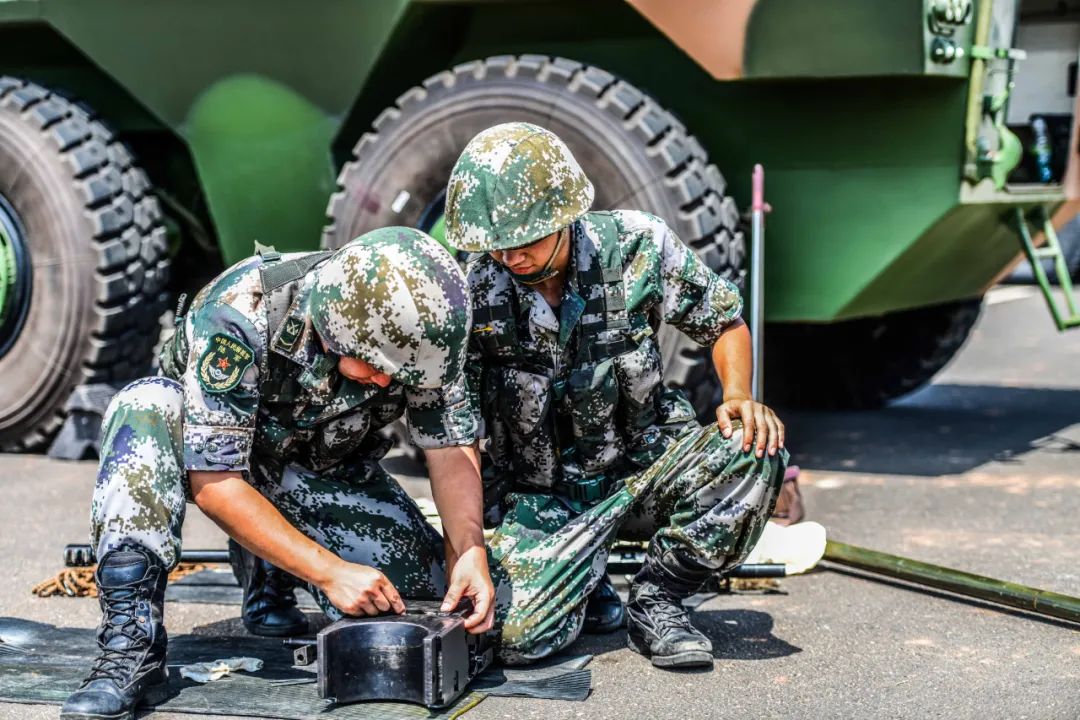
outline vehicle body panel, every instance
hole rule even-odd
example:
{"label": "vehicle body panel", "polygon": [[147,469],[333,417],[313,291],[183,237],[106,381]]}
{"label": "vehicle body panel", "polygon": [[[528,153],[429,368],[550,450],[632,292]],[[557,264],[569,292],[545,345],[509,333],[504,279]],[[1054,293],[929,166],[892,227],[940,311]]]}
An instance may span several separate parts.
{"label": "vehicle body panel", "polygon": [[[269,0],[131,2],[127,0],[8,0],[0,3],[0,39],[56,34],[56,51],[0,52],[0,72],[24,76],[80,95],[121,132],[172,135],[188,154],[225,264],[250,254],[255,240],[283,251],[316,247],[336,170],[358,137],[403,91],[452,64],[494,55],[532,53],[559,55],[597,65],[644,89],[681,118],[725,175],[740,207],[748,205],[751,167],[760,162],[766,167],[766,193],[773,206],[766,238],[766,318],[771,321],[828,322],[979,296],[1019,254],[1017,240],[1004,221],[1013,205],[1061,201],[1059,185],[1023,196],[963,180],[973,152],[971,106],[982,98],[970,81],[970,52],[946,64],[928,59],[936,36],[927,20],[933,0],[731,0],[725,2],[642,0],[547,1]],[[181,204],[193,201],[174,188],[165,162],[152,178]],[[951,41],[968,48],[979,27],[974,19],[954,28]],[[671,14],[690,7],[697,26]],[[973,16],[989,6],[981,0],[972,6]]]}

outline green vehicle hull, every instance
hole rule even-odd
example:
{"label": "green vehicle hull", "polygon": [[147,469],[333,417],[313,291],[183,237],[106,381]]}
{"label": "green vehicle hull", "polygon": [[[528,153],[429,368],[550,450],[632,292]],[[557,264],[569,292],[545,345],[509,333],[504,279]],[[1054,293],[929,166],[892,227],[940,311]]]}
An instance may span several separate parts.
{"label": "green vehicle hull", "polygon": [[[225,3],[203,0],[0,0],[0,77],[17,78],[81,102],[131,150],[163,210],[175,269],[207,273],[250,255],[257,242],[283,251],[319,248],[331,197],[358,141],[403,94],[444,70],[484,58],[530,55],[567,58],[608,72],[648,94],[682,123],[728,180],[726,191],[741,209],[749,207],[751,169],[763,163],[770,205],[764,253],[765,320],[778,328],[855,323],[930,308],[972,306],[1021,255],[1014,210],[1054,208],[1064,200],[1062,184],[1010,187],[1005,181],[1020,152],[1002,125],[1013,58],[1009,52],[1018,0],[616,0],[235,0]],[[385,188],[348,188],[346,203],[390,205]],[[868,406],[916,387],[927,375],[851,404]],[[976,308],[957,332],[942,326],[958,348],[974,320]],[[4,261],[0,287],[12,286],[13,263]],[[21,447],[6,440],[6,420],[0,411],[0,447]],[[90,360],[102,363],[109,353],[92,350]],[[853,347],[867,341],[844,335]]]}
{"label": "green vehicle hull", "polygon": [[[226,264],[250,254],[254,241],[294,250],[316,248],[341,152],[393,97],[433,72],[460,62],[497,54],[538,53],[568,57],[605,68],[651,93],[683,120],[726,174],[739,206],[747,206],[750,170],[756,161],[765,164],[770,204],[766,258],[766,318],[771,321],[828,322],[980,296],[1020,251],[1004,219],[1013,205],[1060,201],[1059,189],[1015,199],[999,192],[982,202],[962,202],[965,122],[970,81],[964,64],[943,72],[929,72],[911,39],[922,34],[922,2],[860,3],[836,0],[810,13],[803,2],[760,1],[746,30],[743,78],[720,82],[637,11],[622,2],[411,3],[406,0],[328,1],[314,5],[263,1],[134,3],[123,0],[11,0],[0,3],[0,68],[45,84],[69,88],[104,114],[124,133],[170,132],[188,154]],[[39,27],[38,40],[77,49],[58,65],[26,63],[17,38],[27,24]],[[842,17],[846,25],[814,32],[829,17]],[[167,191],[175,183],[164,174],[151,178]],[[852,39],[837,50],[837,36]]]}

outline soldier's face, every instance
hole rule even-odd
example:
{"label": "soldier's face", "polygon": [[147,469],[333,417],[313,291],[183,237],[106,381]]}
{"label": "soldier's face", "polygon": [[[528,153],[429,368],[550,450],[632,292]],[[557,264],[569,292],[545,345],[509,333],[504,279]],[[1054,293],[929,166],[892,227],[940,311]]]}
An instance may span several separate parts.
{"label": "soldier's face", "polygon": [[[339,356],[337,365],[339,374],[351,380],[365,384],[375,384],[381,387],[386,387],[392,382],[392,378],[365,361],[355,358]],[[329,352],[326,342],[316,334],[319,344],[324,352]]]}
{"label": "soldier's face", "polygon": [[346,357],[339,357],[338,370],[340,374],[351,380],[365,384],[375,384],[381,387],[386,387],[392,382],[392,378],[361,359]]}
{"label": "soldier's face", "polygon": [[[550,234],[533,243],[522,247],[505,250],[492,251],[489,255],[502,264],[515,274],[526,274],[540,271],[549,260],[558,240],[561,230]],[[566,259],[556,257],[553,268],[562,271],[566,269],[559,264]],[[559,255],[567,254],[565,246]]]}

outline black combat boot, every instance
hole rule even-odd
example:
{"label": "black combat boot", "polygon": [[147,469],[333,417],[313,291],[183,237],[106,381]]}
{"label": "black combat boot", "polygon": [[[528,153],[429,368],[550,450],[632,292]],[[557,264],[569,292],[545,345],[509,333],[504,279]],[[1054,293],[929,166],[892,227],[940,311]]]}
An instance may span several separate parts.
{"label": "black combat boot", "polygon": [[101,651],[84,682],[64,703],[60,717],[64,720],[129,720],[140,703],[160,703],[168,696],[168,676],[166,664],[166,634],[163,622],[163,605],[168,573],[155,554],[141,547],[123,546],[107,553],[99,562],[96,578],[103,617],[98,629],[97,641]]}
{"label": "black combat boot", "polygon": [[591,634],[601,634],[613,632],[624,626],[625,618],[625,612],[623,604],[611,582],[609,576],[605,574],[597,586],[588,597],[586,607],[586,614],[583,627],[583,632]]}
{"label": "black combat boot", "polygon": [[231,539],[229,545],[230,561],[237,579],[244,591],[242,610],[242,620],[245,627],[251,634],[267,637],[287,637],[307,634],[308,622],[305,614],[297,608],[295,589],[297,582],[293,576],[251,553]]}
{"label": "black combat boot", "polygon": [[653,666],[669,668],[711,666],[713,662],[711,641],[691,625],[688,611],[682,606],[682,600],[697,591],[713,572],[677,550],[668,550],[659,561],[649,551],[644,564],[633,580],[627,606],[628,643],[631,648],[651,659]]}

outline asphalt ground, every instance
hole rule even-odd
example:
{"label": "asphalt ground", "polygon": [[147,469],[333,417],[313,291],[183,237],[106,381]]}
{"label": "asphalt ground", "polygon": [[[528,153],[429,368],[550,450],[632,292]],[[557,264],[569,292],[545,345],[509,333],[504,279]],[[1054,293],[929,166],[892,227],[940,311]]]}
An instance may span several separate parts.
{"label": "asphalt ground", "polygon": [[[1073,595],[1080,595],[1080,333],[1058,335],[1033,288],[1012,286],[994,290],[968,344],[932,385],[877,412],[828,414],[784,411],[793,458],[804,469],[801,479],[810,519],[823,523],[835,539]],[[694,620],[714,639],[716,662],[712,671],[672,672],[657,670],[625,647],[625,634],[583,638],[573,650],[593,653],[594,693],[583,703],[490,697],[468,714],[469,718],[838,718],[1080,718],[1080,627],[844,571],[828,570],[782,580],[780,593],[714,596],[699,606]],[[51,461],[40,456],[0,456],[0,553],[9,581],[0,585],[0,614],[77,627],[94,627],[99,617],[94,600],[32,597],[29,587],[59,570],[62,544],[84,539],[95,465]],[[241,634],[236,607],[168,603],[169,633]],[[192,507],[184,530],[188,547],[224,547],[221,532]],[[0,704],[0,718],[55,718],[57,707]],[[153,720],[192,716],[147,712]],[[410,467],[400,459],[390,463],[396,472]],[[424,482],[415,477],[406,483],[421,492]]]}

